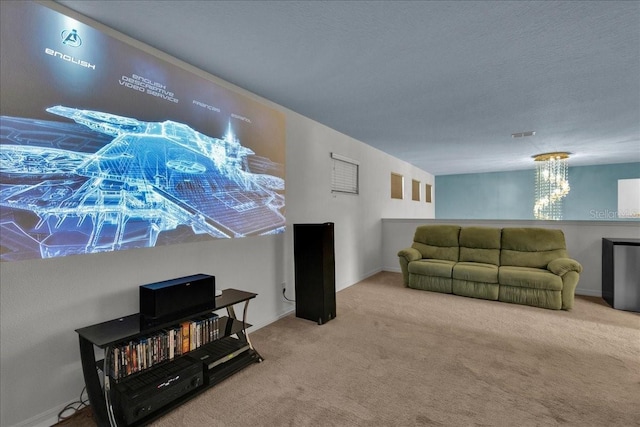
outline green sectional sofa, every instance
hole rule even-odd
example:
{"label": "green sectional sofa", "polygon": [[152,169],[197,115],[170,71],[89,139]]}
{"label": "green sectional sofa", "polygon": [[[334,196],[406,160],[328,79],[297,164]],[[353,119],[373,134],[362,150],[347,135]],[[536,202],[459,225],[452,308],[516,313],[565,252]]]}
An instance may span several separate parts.
{"label": "green sectional sofa", "polygon": [[423,225],[416,228],[412,246],[399,251],[398,255],[405,286],[412,288],[554,309],[572,309],[574,301],[574,293],[583,267],[576,261],[568,257],[564,235],[561,230],[538,228],[514,228],[462,227],[455,225]]}

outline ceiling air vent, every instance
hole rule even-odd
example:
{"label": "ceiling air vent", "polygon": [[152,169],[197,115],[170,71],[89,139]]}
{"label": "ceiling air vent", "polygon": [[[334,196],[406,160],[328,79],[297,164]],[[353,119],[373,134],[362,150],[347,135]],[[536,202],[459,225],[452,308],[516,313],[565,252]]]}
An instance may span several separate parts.
{"label": "ceiling air vent", "polygon": [[535,135],[535,131],[529,131],[525,132],[513,133],[511,134],[512,138],[517,138],[533,136]]}

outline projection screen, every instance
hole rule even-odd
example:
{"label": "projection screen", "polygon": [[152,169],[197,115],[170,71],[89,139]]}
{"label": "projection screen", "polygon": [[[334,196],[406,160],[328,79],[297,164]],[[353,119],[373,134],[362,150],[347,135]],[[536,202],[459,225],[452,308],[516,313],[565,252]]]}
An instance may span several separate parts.
{"label": "projection screen", "polygon": [[152,49],[140,49],[140,45],[79,17],[75,19],[42,4],[26,2],[3,2],[1,20],[0,123],[0,260],[7,261],[57,257],[198,241],[282,233],[285,226],[285,115],[280,111],[214,82],[214,78],[173,60],[165,60]]}

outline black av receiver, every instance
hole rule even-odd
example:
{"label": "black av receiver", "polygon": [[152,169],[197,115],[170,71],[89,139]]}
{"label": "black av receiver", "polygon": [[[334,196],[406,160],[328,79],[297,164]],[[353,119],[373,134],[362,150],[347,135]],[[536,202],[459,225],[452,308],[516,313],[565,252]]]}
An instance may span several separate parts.
{"label": "black av receiver", "polygon": [[120,413],[115,415],[128,425],[144,418],[175,400],[180,398],[203,385],[203,368],[202,363],[183,357],[171,362],[126,378],[112,386],[115,407],[120,409]]}

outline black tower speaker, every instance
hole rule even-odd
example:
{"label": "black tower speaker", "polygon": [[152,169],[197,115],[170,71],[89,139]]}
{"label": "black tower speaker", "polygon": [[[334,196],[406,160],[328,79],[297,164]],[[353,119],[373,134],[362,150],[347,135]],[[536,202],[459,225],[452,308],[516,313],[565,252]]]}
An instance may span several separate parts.
{"label": "black tower speaker", "polygon": [[316,321],[320,324],[325,323],[336,316],[335,276],[334,223],[324,223],[322,224],[294,224],[294,248],[296,316],[304,319]]}

